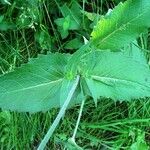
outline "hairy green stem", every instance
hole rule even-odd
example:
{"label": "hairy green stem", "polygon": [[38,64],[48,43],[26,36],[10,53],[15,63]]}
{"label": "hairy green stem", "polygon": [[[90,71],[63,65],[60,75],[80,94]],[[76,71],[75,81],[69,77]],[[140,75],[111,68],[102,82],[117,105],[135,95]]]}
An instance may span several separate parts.
{"label": "hairy green stem", "polygon": [[83,101],[82,101],[79,113],[76,125],[74,131],[72,138],[75,142],[75,138],[77,131],[81,118],[84,104],[85,100],[84,98]]}
{"label": "hairy green stem", "polygon": [[47,143],[51,137],[56,128],[59,123],[61,119],[64,115],[67,108],[70,102],[77,87],[80,79],[80,78],[79,74],[76,78],[76,79],[67,97],[67,98],[64,103],[58,114],[53,123],[50,127],[47,133],[41,142],[37,150],[43,150],[45,147]]}
{"label": "hairy green stem", "polygon": [[79,124],[81,119],[83,108],[85,101],[85,99],[82,100],[84,101],[82,101],[79,113],[78,117],[75,128],[73,134],[73,135],[69,140],[68,138],[68,142],[69,142],[74,145],[74,147],[78,150],[83,150],[81,147],[76,144],[75,139],[75,138]]}

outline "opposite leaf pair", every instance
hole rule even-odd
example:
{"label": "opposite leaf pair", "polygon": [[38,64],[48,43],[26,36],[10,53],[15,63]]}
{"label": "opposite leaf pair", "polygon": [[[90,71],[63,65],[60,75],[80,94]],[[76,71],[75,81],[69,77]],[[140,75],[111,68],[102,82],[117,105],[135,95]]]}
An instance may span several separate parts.
{"label": "opposite leaf pair", "polygon": [[[51,54],[44,56],[40,56],[29,63],[16,70],[16,71],[3,76],[0,79],[1,86],[0,87],[0,106],[5,109],[34,112],[41,111],[45,111],[53,107],[58,107],[62,105],[73,84],[75,79],[67,79],[66,74],[66,66],[71,56],[66,54]],[[126,56],[120,52],[96,51],[91,51],[85,55],[79,63],[78,68],[80,68],[80,72],[78,74],[80,77],[80,82],[72,100],[71,105],[76,103],[80,103],[83,99],[83,97],[88,95],[94,97],[95,103],[100,96],[113,98],[115,100],[128,100],[148,96],[150,96],[150,71],[148,65],[141,64],[137,61],[131,58]],[[88,90],[90,93],[84,92]],[[76,73],[75,77],[78,75]],[[81,94],[84,93],[85,95]]]}
{"label": "opposite leaf pair", "polygon": [[[138,49],[131,49],[132,54],[131,56],[124,52],[121,52],[121,48],[126,46],[133,41],[150,26],[150,5],[149,0],[127,0],[124,4],[120,3],[113,11],[100,20],[92,33],[92,37],[89,42],[72,55],[67,54],[51,53],[46,56],[42,55],[12,72],[0,77],[0,108],[25,112],[31,112],[46,111],[54,107],[61,107],[61,108],[56,118],[39,146],[38,150],[43,150],[46,144],[52,135],[69,105],[72,106],[77,103],[81,103],[81,113],[82,111],[86,96],[92,96],[96,104],[98,99],[101,97],[108,97],[117,100],[129,100],[144,97],[150,97],[150,70],[145,60],[143,61],[142,55],[134,55],[141,51]],[[73,142],[75,142],[75,136],[80,120],[81,114],[80,112],[73,137]],[[114,50],[118,52],[110,52]]]}
{"label": "opposite leaf pair", "polygon": [[111,52],[109,51],[119,50],[137,38],[139,34],[145,31],[150,25],[149,14],[150,16],[150,5],[149,0],[127,0],[124,4],[120,3],[111,13],[106,15],[103,19],[100,20],[92,33],[92,37],[89,42],[89,43],[80,48],[77,52],[72,55],[67,54],[51,53],[45,56],[44,55],[32,60],[28,63],[17,69],[15,71],[0,77],[0,107],[4,109],[16,110],[17,111],[29,112],[46,111],[51,108],[62,106],[72,86],[73,86],[77,76],[80,76],[80,81],[71,101],[70,106],[72,106],[77,103],[81,103],[85,96],[92,96],[96,103],[100,96],[107,97],[117,100],[128,100],[143,97],[150,97],[150,72],[149,67],[146,63],[142,63],[138,60],[121,52]]}

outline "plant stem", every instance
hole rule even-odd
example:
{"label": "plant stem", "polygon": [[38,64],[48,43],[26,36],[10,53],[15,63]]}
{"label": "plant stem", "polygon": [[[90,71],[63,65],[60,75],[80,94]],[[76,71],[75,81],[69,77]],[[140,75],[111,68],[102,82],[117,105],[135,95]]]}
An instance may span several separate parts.
{"label": "plant stem", "polygon": [[67,140],[72,144],[73,144],[76,149],[79,150],[83,150],[81,147],[76,144],[75,139],[75,138],[79,124],[81,119],[83,108],[85,102],[85,98],[84,98],[81,104],[81,105],[78,117],[74,131],[73,136],[69,139]]}
{"label": "plant stem", "polygon": [[61,119],[64,115],[67,108],[70,102],[77,87],[80,79],[80,78],[79,74],[76,78],[76,79],[67,97],[67,98],[64,103],[58,114],[53,123],[50,127],[48,131],[43,139],[40,144],[37,150],[43,150],[45,147],[47,143],[51,137],[56,128],[59,123]]}
{"label": "plant stem", "polygon": [[75,140],[75,138],[77,131],[80,121],[82,114],[84,104],[85,100],[84,98],[83,101],[82,101],[79,113],[76,125],[74,131],[72,138],[72,140],[76,141]]}

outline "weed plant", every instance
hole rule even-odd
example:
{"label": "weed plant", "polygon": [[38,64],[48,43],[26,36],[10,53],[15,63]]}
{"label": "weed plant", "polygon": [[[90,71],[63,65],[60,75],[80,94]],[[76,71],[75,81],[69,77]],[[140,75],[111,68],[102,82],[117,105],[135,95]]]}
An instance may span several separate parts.
{"label": "weed plant", "polygon": [[[65,0],[23,0],[16,0],[12,1],[6,0],[1,0],[0,3],[0,74],[5,74],[12,71],[17,67],[24,63],[28,62],[30,58],[36,57],[40,54],[48,54],[51,52],[68,53],[72,54],[83,45],[85,41],[90,39],[90,35],[94,27],[97,23],[101,16],[107,13],[108,9],[112,9],[122,0],[97,0],[93,1],[87,0],[73,0],[69,1]],[[104,98],[97,103],[97,107],[96,108],[90,96],[84,106],[82,116],[76,137],[76,142],[80,147],[77,149],[94,150],[108,149],[113,150],[127,149],[132,150],[148,150],[150,145],[150,102],[149,98],[134,100],[126,102],[115,102],[108,98]],[[51,109],[50,111],[33,114],[25,113],[20,113],[1,110],[0,115],[0,148],[6,150],[16,150],[37,149],[38,144],[44,136],[55,117],[57,115],[58,109]],[[73,133],[78,115],[80,104],[67,110],[64,119],[62,119],[60,124],[46,147],[47,150],[60,150],[67,149],[72,150],[76,148],[68,142],[68,139]],[[142,34],[138,40],[139,45],[141,46],[148,60],[149,60],[149,41],[150,43],[149,32]]]}

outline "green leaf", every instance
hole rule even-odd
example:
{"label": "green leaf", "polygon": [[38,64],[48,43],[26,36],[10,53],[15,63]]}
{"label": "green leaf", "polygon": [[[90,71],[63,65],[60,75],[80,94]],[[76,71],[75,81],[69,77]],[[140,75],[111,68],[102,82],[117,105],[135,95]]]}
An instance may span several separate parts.
{"label": "green leaf", "polygon": [[136,38],[149,27],[150,27],[150,18],[149,20],[150,12],[150,4],[149,0],[127,0],[126,2],[122,3],[121,3],[116,7],[115,7],[113,11],[108,14],[99,21],[91,35],[91,39],[94,46],[96,46],[101,49],[109,49],[114,50],[119,49],[124,46],[128,44]]}
{"label": "green leaf", "polygon": [[[11,30],[16,28],[15,24],[5,21],[1,21],[0,24],[0,31],[4,31]],[[1,19],[2,19],[2,18],[1,17]]]}
{"label": "green leaf", "polygon": [[68,16],[64,18],[63,29],[65,31],[69,29],[70,23],[71,19],[70,21],[70,16],[68,14]]}
{"label": "green leaf", "polygon": [[137,138],[136,137],[136,142],[135,142],[130,146],[129,150],[148,150],[149,148],[149,147],[146,142],[145,139],[145,133],[144,132],[142,133],[139,132]]}
{"label": "green leaf", "polygon": [[70,29],[75,30],[76,28],[76,30],[80,28],[82,14],[81,16],[81,9],[79,4],[75,1],[73,1],[70,8],[65,4],[61,7],[61,11],[64,18],[68,16],[69,15],[71,20],[71,24]]}
{"label": "green leaf", "polygon": [[62,39],[66,38],[68,36],[69,32],[68,32],[70,24],[70,18],[68,17],[64,18],[59,18],[55,20],[55,24],[56,23],[58,27],[58,31],[60,32]]}
{"label": "green leaf", "polygon": [[82,47],[83,43],[80,37],[76,38],[75,38],[69,41],[65,44],[65,48],[68,49],[77,49],[81,47]]}
{"label": "green leaf", "polygon": [[94,98],[95,102],[97,102],[97,100],[100,96],[105,97],[111,98],[115,100],[128,100],[141,98],[150,96],[150,71],[148,65],[145,65],[133,59],[132,57],[126,56],[120,52],[115,52],[117,53],[106,51],[96,51],[90,53],[83,58],[80,63],[81,71],[81,73],[88,86],[93,98]]}
{"label": "green leaf", "polygon": [[135,41],[129,44],[129,45],[124,48],[122,52],[127,56],[132,57],[132,58],[140,63],[145,64],[147,64],[147,61],[143,51],[142,50],[138,44],[137,41]]}
{"label": "green leaf", "polygon": [[68,36],[69,32],[69,30],[79,30],[81,25],[81,16],[80,5],[75,1],[74,0],[71,4],[71,5],[70,9],[67,5],[68,4],[65,4],[61,7],[60,8],[61,12],[63,16],[63,18],[58,18],[54,20],[56,21],[53,21],[57,24],[58,28],[59,33],[60,32],[62,39],[66,38]]}
{"label": "green leaf", "polygon": [[4,18],[4,15],[0,15],[0,22],[1,24]]}
{"label": "green leaf", "polygon": [[35,39],[38,44],[39,42],[40,47],[44,50],[46,49],[47,50],[51,49],[52,45],[52,39],[47,30],[39,30],[41,31],[37,31],[35,34]]}
{"label": "green leaf", "polygon": [[87,54],[87,52],[91,51],[91,49],[89,45],[89,43],[88,43],[84,45],[78,50],[74,53],[68,62],[67,67],[66,65],[67,74],[67,78],[69,79],[73,79],[78,72],[81,72],[79,71],[80,69],[79,64],[81,59],[82,59],[83,56]]}
{"label": "green leaf", "polygon": [[100,18],[100,15],[96,13],[91,12],[93,13],[87,11],[83,11],[82,9],[82,12],[89,20],[94,21],[96,19]]}
{"label": "green leaf", "polygon": [[26,64],[12,72],[0,77],[0,107],[4,109],[7,109],[19,111],[30,112],[45,111],[51,108],[60,106],[60,91],[62,84],[63,79],[64,77],[65,67],[70,57],[70,55],[57,54],[51,54],[47,55],[41,55],[40,57],[33,59],[27,64]]}

